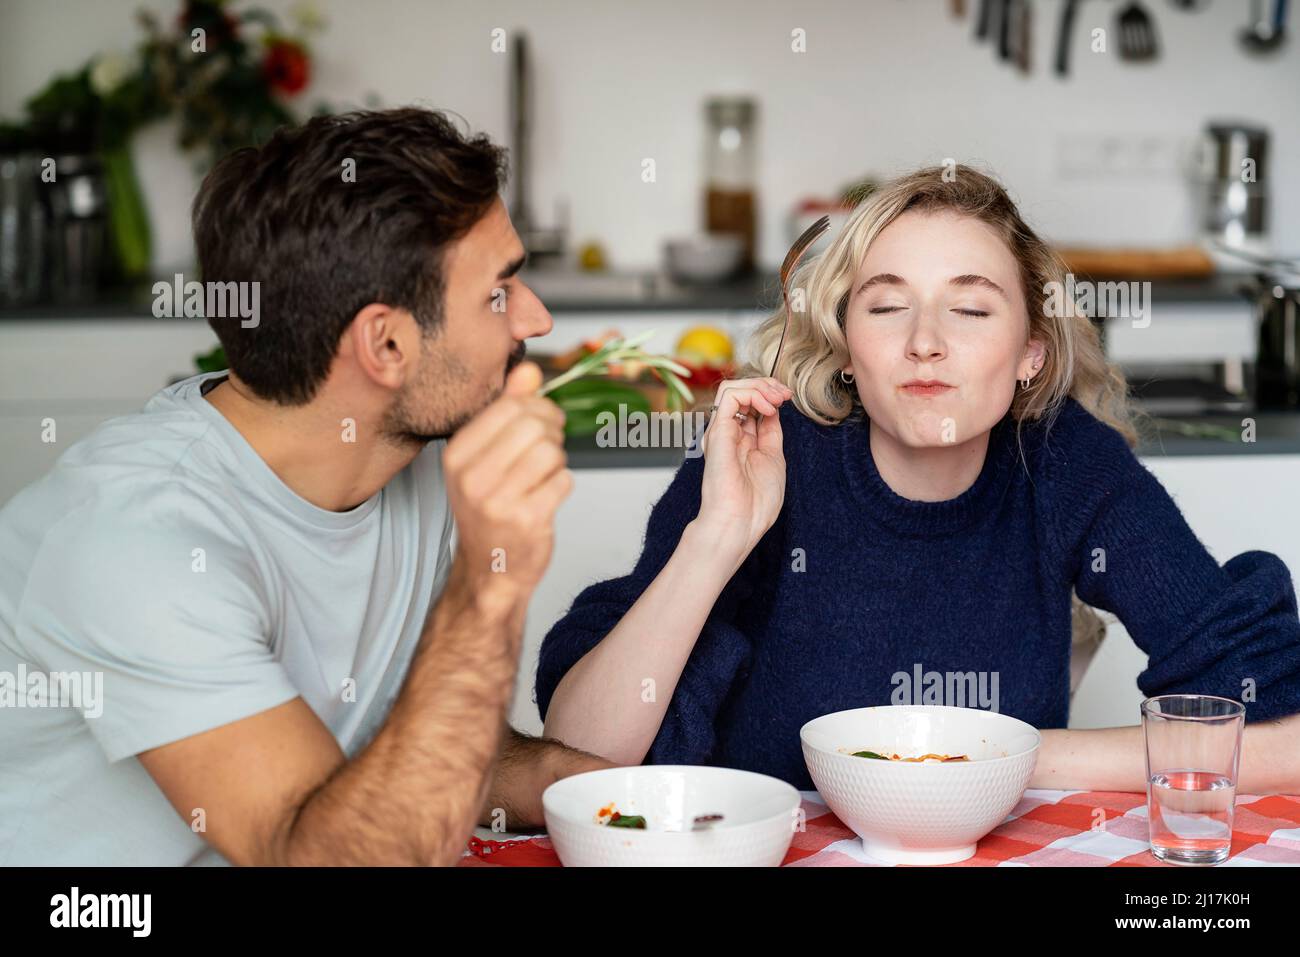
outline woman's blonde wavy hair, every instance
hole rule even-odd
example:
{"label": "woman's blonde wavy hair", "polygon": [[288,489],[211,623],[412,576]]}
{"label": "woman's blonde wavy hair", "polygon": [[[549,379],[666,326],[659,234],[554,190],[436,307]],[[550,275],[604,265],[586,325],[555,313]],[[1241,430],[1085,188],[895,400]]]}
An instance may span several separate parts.
{"label": "woman's blonde wavy hair", "polygon": [[[950,212],[979,219],[997,232],[1018,264],[1027,313],[1026,343],[1033,337],[1045,343],[1044,365],[1026,388],[1016,387],[1010,410],[1019,430],[1023,423],[1047,417],[1048,427],[1066,396],[1072,396],[1089,412],[1121,433],[1132,448],[1139,437],[1125,377],[1106,359],[1097,328],[1082,309],[1048,309],[1049,289],[1066,290],[1067,267],[1059,255],[1025,223],[1007,192],[996,179],[967,165],[924,167],[891,181],[862,200],[827,250],[798,267],[790,282],[793,311],[775,377],[794,391],[793,402],[800,412],[825,426],[842,423],[860,405],[855,386],[842,380],[839,373],[849,358],[843,326],[853,279],[878,234],[904,212]],[[744,376],[767,376],[780,341],[786,312],[784,305],[762,322],[750,342]],[[1075,645],[1099,640],[1105,626],[1094,612],[1073,597]]]}

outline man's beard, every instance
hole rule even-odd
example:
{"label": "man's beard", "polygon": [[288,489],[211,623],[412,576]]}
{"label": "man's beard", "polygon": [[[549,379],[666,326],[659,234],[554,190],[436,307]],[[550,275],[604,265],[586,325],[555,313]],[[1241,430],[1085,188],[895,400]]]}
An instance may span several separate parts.
{"label": "man's beard", "polygon": [[[503,393],[506,376],[526,357],[525,342],[519,342],[508,358],[500,384],[483,400],[467,409],[454,407],[463,397],[459,394],[469,379],[468,369],[454,356],[437,356],[430,350],[425,353],[420,380],[398,397],[380,429],[394,444],[423,446],[432,441],[449,438]],[[413,396],[428,396],[438,409],[433,413],[418,408]]]}
{"label": "man's beard", "polygon": [[521,340],[508,358],[502,385],[504,390],[504,380],[509,374],[524,358],[526,354],[526,343]]}

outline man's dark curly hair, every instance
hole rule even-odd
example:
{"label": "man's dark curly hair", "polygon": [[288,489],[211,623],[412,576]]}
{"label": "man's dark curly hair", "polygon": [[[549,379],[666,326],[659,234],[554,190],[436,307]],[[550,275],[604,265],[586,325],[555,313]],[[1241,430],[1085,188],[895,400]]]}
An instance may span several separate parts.
{"label": "man's dark curly hair", "polygon": [[416,107],[318,117],[300,126],[279,129],[263,146],[240,149],[223,158],[205,178],[193,204],[193,228],[199,264],[204,282],[259,282],[259,323],[244,329],[239,316],[207,318],[224,348],[230,369],[261,398],[293,406],[310,401],[327,374],[344,330],[362,307],[375,302],[409,310],[428,334],[436,331],[442,321],[444,252],[487,212],[507,179],[506,153],[483,135],[465,136],[441,113]]}

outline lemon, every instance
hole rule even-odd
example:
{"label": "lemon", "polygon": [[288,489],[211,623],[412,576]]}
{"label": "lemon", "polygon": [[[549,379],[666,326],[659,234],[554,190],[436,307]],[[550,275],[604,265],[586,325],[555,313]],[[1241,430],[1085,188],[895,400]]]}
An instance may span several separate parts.
{"label": "lemon", "polygon": [[584,245],[579,251],[579,266],[582,271],[603,271],[606,267],[606,257],[602,246],[594,241]]}
{"label": "lemon", "polygon": [[726,363],[733,358],[733,345],[726,332],[715,327],[707,326],[697,326],[686,331],[677,342],[675,353],[680,357],[712,365]]}

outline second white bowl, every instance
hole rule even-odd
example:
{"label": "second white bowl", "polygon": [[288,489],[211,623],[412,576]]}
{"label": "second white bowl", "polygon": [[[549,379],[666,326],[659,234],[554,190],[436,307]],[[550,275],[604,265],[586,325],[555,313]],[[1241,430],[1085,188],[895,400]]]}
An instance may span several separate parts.
{"label": "second white bowl", "polygon": [[[813,720],[801,727],[800,736],[806,764],[819,793],[839,819],[862,839],[865,852],[880,860],[909,864],[942,864],[973,857],[978,840],[1001,823],[1019,801],[1034,771],[1041,735],[1033,726],[1009,716],[970,708],[934,706],[880,706],[832,713]],[[852,752],[863,750],[911,756],[933,753],[970,756],[967,762],[918,763],[855,757]]]}

